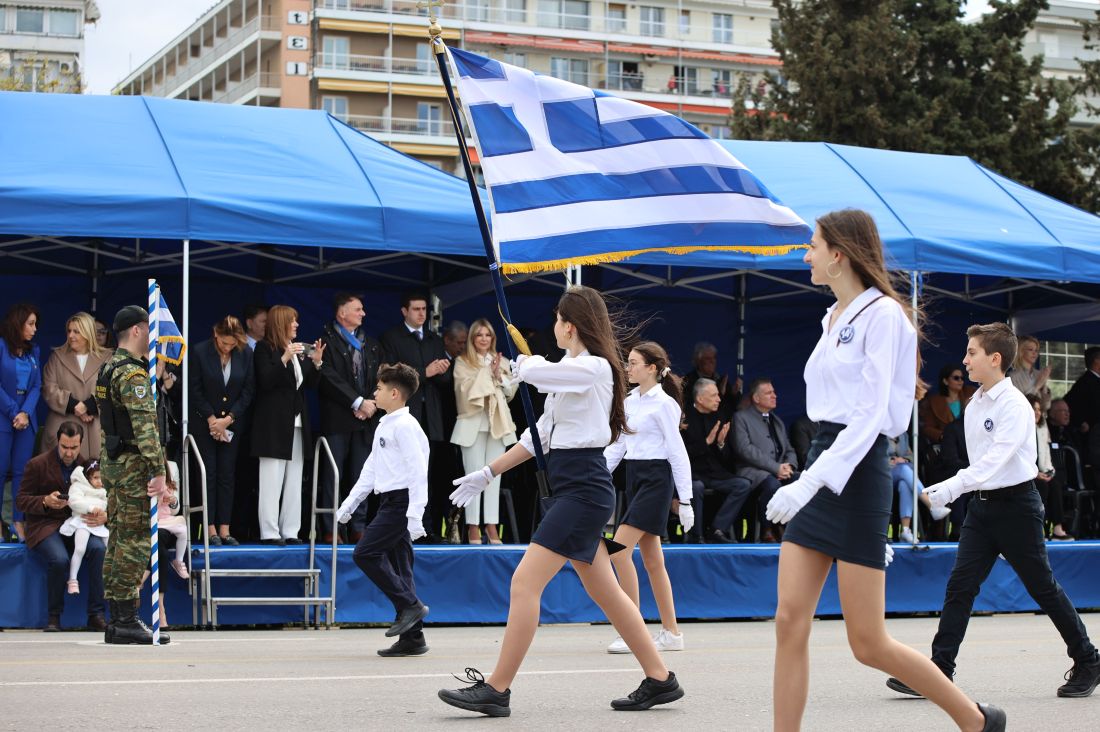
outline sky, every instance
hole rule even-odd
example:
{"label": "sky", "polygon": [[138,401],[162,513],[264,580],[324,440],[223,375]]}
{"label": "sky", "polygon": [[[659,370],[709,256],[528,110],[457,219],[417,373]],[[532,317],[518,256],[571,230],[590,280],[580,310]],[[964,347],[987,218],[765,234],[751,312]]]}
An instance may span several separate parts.
{"label": "sky", "polygon": [[[149,0],[96,0],[102,16],[98,24],[86,26],[84,67],[86,87],[92,94],[108,94],[114,86],[182,32],[204,12],[215,4],[215,0],[174,0],[153,2]],[[981,0],[972,0],[968,4],[969,14],[978,14],[988,9],[988,3]]]}

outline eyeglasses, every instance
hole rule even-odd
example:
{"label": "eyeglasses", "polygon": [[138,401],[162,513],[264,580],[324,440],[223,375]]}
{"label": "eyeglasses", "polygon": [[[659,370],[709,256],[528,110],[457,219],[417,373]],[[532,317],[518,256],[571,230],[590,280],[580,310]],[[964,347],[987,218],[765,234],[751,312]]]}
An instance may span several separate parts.
{"label": "eyeglasses", "polygon": [[953,381],[963,381],[963,377],[960,375],[953,375],[948,378]]}

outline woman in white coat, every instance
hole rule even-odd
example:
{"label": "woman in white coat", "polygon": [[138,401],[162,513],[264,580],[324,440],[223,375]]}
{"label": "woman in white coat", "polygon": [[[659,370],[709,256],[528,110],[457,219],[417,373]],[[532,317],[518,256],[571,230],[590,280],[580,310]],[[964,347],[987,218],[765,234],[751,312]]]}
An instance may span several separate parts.
{"label": "woman in white coat", "polygon": [[[507,361],[496,351],[496,333],[487,319],[478,319],[470,328],[465,352],[454,360],[454,383],[457,411],[457,421],[450,441],[461,448],[464,466],[485,465],[503,455],[507,448],[518,441],[508,406],[516,391]],[[500,476],[496,476],[483,493],[481,502],[476,498],[465,509],[469,544],[482,544],[480,527],[483,519],[489,544],[501,544],[498,532],[499,514]]]}

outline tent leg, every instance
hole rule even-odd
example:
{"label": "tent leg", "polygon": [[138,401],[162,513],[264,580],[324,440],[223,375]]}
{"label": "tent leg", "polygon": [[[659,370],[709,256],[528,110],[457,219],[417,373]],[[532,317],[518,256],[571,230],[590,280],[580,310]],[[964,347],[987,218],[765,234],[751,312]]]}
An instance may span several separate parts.
{"label": "tent leg", "polygon": [[[911,522],[911,528],[914,544],[918,542],[919,522],[919,472],[918,468],[919,450],[918,440],[919,434],[919,404],[914,398],[912,420],[912,430],[910,443],[912,458],[913,482],[913,508]],[[915,271],[910,271],[911,300],[914,311],[913,318],[914,327],[918,327],[918,319],[917,312],[919,293],[919,273]]]}
{"label": "tent leg", "polygon": [[[189,337],[190,277],[190,240],[186,238],[183,242],[183,301],[182,324],[182,335],[185,343],[190,343]],[[185,437],[188,433],[189,397],[188,359],[184,358],[182,366],[182,379],[181,434]]]}

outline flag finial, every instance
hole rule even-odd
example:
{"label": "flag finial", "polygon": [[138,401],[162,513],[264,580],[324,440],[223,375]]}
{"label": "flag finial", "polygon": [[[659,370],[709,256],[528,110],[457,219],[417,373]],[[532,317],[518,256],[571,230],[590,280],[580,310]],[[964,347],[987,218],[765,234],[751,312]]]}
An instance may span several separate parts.
{"label": "flag finial", "polygon": [[442,36],[443,31],[436,14],[436,8],[442,8],[444,4],[444,0],[419,0],[416,4],[418,9],[428,9],[429,25],[428,31],[431,41],[432,46],[436,54],[442,54],[444,47]]}

